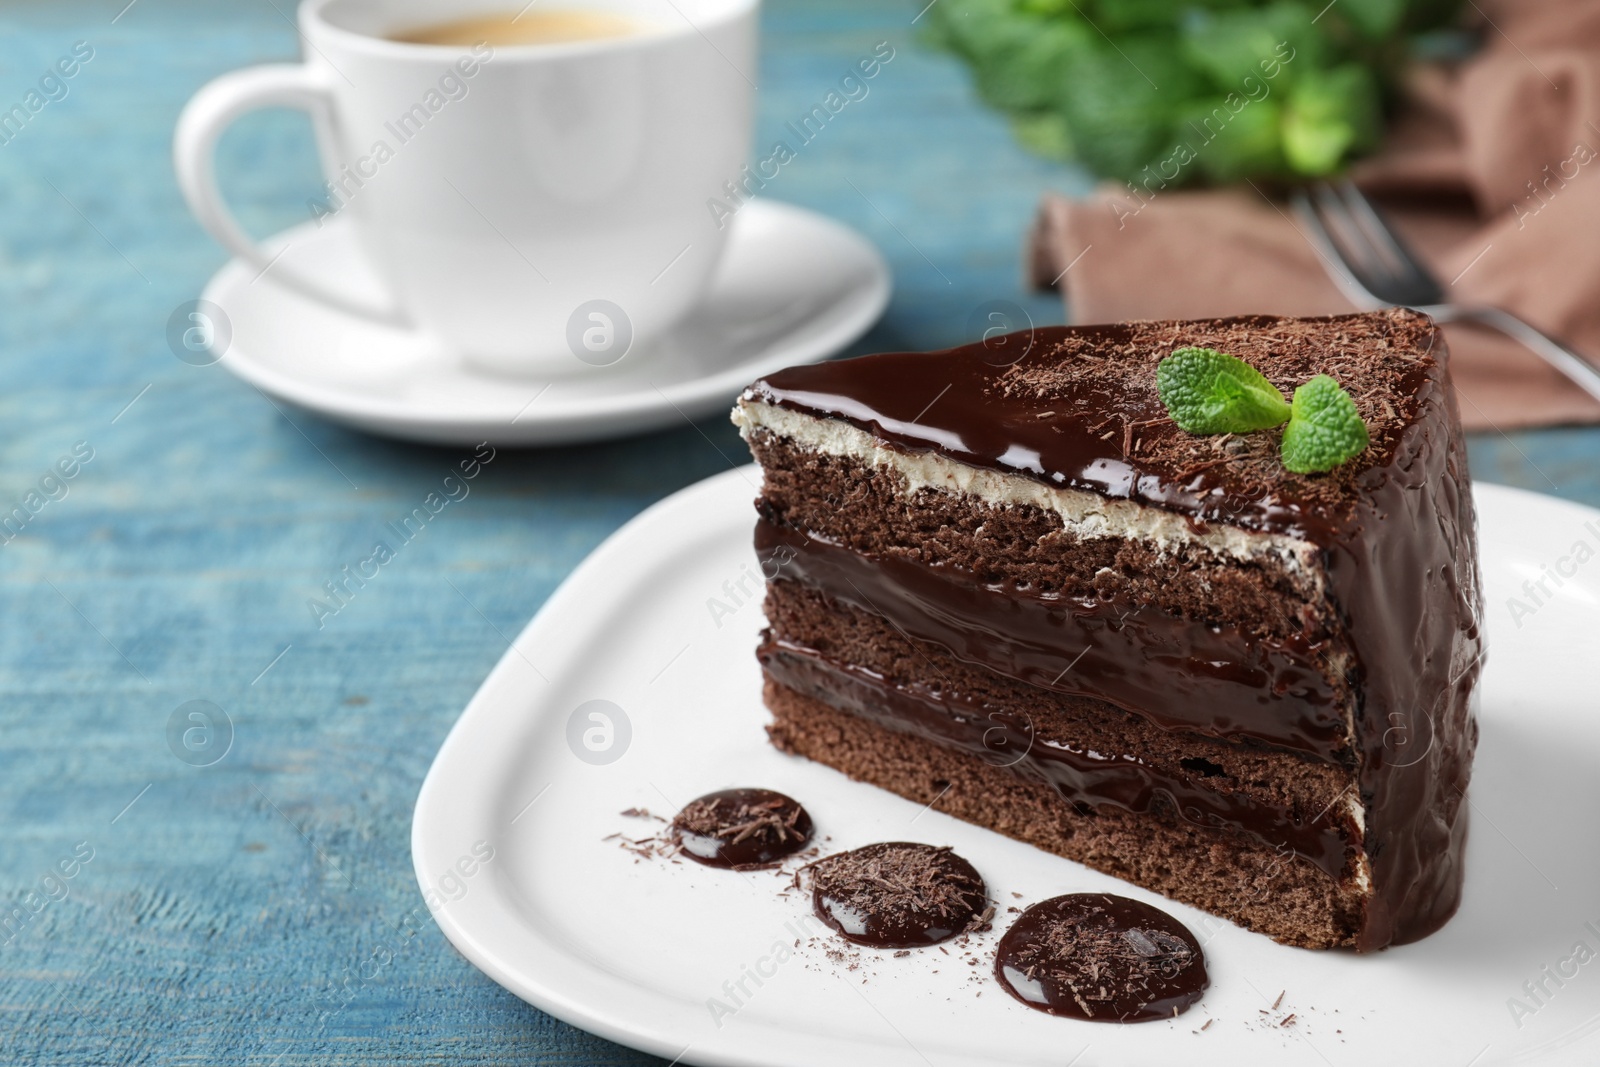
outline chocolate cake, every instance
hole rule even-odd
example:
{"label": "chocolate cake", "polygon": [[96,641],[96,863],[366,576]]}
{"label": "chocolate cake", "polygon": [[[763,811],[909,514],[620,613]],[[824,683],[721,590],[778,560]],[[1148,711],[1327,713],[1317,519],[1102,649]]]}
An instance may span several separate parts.
{"label": "chocolate cake", "polygon": [[[885,354],[783,370],[752,385],[733,414],[764,472],[755,541],[768,579],[761,660],[773,744],[909,798],[1214,913],[1292,946],[1370,950],[1427,936],[1449,918],[1460,901],[1468,776],[1477,735],[1470,699],[1483,659],[1473,503],[1443,340],[1429,317],[1399,310],[1320,319],[1250,318],[1052,328],[943,352]],[[1371,437],[1364,451],[1324,474],[1290,474],[1278,456],[1282,430],[1202,436],[1179,429],[1158,396],[1157,363],[1183,346],[1204,346],[1242,358],[1285,393],[1316,375],[1331,375],[1349,394]]]}

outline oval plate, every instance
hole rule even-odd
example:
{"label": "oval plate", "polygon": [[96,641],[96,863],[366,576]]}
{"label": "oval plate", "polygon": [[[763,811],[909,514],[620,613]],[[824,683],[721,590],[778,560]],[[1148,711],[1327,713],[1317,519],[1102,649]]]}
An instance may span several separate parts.
{"label": "oval plate", "polygon": [[[1600,512],[1518,490],[1477,485],[1490,649],[1483,687],[1464,905],[1433,937],[1366,957],[1292,949],[1091,870],[916,805],[769,747],[754,651],[762,621],[751,504],[761,475],[748,466],[692,486],[644,512],[597,549],[550,599],[485,682],[446,740],[419,794],[413,825],[414,867],[437,922],[466,958],[521,998],[572,1024],[679,1063],[773,1067],[867,1063],[909,1067],[950,1064],[1291,1065],[1597,1063],[1600,1052],[1600,718],[1595,709],[1595,653],[1600,617]],[[996,928],[960,951],[919,950],[904,958],[865,950],[831,961],[802,894],[779,895],[786,882],[769,872],[741,874],[631,855],[608,835],[648,836],[661,824],[619,814],[636,806],[667,815],[703,792],[741,784],[779,789],[808,806],[830,851],[888,839],[951,845],[982,872],[1003,909]],[[1045,1017],[1011,1000],[990,977],[995,941],[1017,908],[1065,892],[1109,892],[1143,899],[1173,913],[1204,941],[1213,984],[1197,1007],[1174,1021],[1117,1026]],[[1529,615],[1508,606],[1547,566],[1573,572]]]}

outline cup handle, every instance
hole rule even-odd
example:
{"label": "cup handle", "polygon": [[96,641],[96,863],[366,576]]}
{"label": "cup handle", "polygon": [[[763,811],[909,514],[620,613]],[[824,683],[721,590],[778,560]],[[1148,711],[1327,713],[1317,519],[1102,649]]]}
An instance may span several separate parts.
{"label": "cup handle", "polygon": [[392,326],[409,325],[391,296],[378,302],[334,289],[267,255],[245,232],[225,204],[215,180],[215,145],[224,130],[246,112],[267,107],[291,107],[332,117],[332,99],[326,77],[303,64],[270,64],[234,71],[207,83],[185,106],[176,128],[173,147],[174,164],[181,191],[197,220],[226,250],[288,289],[337,309]]}

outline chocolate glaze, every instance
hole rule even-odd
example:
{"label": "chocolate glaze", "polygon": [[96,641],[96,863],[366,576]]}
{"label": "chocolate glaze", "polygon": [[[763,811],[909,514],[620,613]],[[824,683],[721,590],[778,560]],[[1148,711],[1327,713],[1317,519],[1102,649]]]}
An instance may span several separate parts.
{"label": "chocolate glaze", "polygon": [[779,640],[768,640],[758,653],[768,675],[790,688],[885,727],[908,733],[981,757],[1025,777],[1042,779],[1054,786],[1066,802],[1110,806],[1142,814],[1159,810],[1197,826],[1243,833],[1268,846],[1297,854],[1337,879],[1347,866],[1349,828],[1342,813],[1329,809],[1308,822],[1296,818],[1288,809],[1260,803],[1244,795],[1219,793],[1195,780],[1163,773],[1125,754],[1090,752],[1036,739],[1026,717],[976,702],[946,684],[936,693],[918,685],[896,685],[861,667],[839,663],[821,653]]}
{"label": "chocolate glaze", "polygon": [[1047,689],[1106,700],[1169,729],[1228,739],[1251,737],[1266,744],[1343,763],[1350,758],[1342,697],[1326,675],[1326,650],[1321,643],[1277,641],[1172,616],[1156,605],[1035,593],[1010,586],[984,585],[962,567],[923,564],[896,556],[875,556],[833,545],[813,535],[758,521],[755,542],[765,573],[810,584],[837,600],[883,616],[908,635],[945,646],[954,656]]}
{"label": "chocolate glaze", "polygon": [[[1425,315],[1397,310],[1367,315],[1295,320],[1266,317],[1036,329],[1027,355],[1010,367],[995,367],[976,345],[932,353],[895,353],[787,369],[754,384],[743,398],[847,422],[909,452],[935,451],[975,466],[1120,498],[1179,514],[1198,527],[1213,523],[1301,538],[1317,548],[1330,600],[1353,651],[1351,711],[1373,891],[1357,942],[1364,951],[1424,937],[1446,922],[1459,904],[1466,819],[1463,804],[1477,732],[1470,699],[1482,662],[1481,593],[1474,538],[1476,519],[1442,335]],[[1170,421],[1155,392],[1155,363],[1188,343],[1234,352],[1254,364],[1285,392],[1319,372],[1330,372],[1351,391],[1372,435],[1372,445],[1353,461],[1320,476],[1289,475],[1276,460],[1277,431],[1223,440],[1185,435]]]}
{"label": "chocolate glaze", "polygon": [[706,866],[741,869],[770,866],[803,849],[812,837],[813,822],[800,803],[781,793],[765,789],[741,788],[713,792],[690,802],[672,821],[671,832],[683,855]]}
{"label": "chocolate glaze", "polygon": [[1028,908],[1001,939],[996,953],[995,974],[1001,985],[1023,1004],[1046,1013],[1091,1021],[1132,1023],[1175,1017],[1198,1001],[1209,984],[1203,951],[1190,931],[1170,915],[1142,902],[1107,894],[1075,894],[1056,897]]}
{"label": "chocolate glaze", "polygon": [[814,913],[829,926],[850,941],[876,948],[910,948],[936,944],[986,924],[992,913],[984,882],[972,865],[949,849],[916,843],[889,842],[870,845],[818,861],[811,869]]}
{"label": "chocolate glaze", "polygon": [[[985,361],[981,344],[933,352],[888,353],[789,368],[753,383],[743,397],[847,422],[909,452],[935,451],[976,466],[1168,510],[1198,525],[1217,523],[1324,543],[1347,526],[1358,503],[1360,475],[1402,460],[1400,440],[1412,420],[1366,418],[1374,444],[1355,460],[1326,475],[1296,476],[1281,469],[1274,433],[1234,439],[1267,447],[1245,452],[1233,462],[1212,447],[1217,438],[1185,434],[1171,421],[1155,387],[1155,364],[1177,347],[1193,344],[1222,347],[1252,362],[1286,392],[1321,368],[1355,391],[1360,353],[1335,353],[1334,333],[1341,324],[1370,325],[1376,316],[1288,319],[1254,316],[1180,323],[1139,323],[1034,329],[1029,353],[1014,365],[997,367]],[[1441,365],[1426,352],[1443,342],[1426,316],[1400,311],[1385,313],[1405,346],[1417,345],[1395,374],[1393,353],[1383,353],[1400,393],[1416,395]],[[1284,373],[1257,358],[1243,342],[1250,335],[1271,340],[1258,346],[1292,367]],[[1124,448],[1123,425],[1139,427],[1128,439]]]}

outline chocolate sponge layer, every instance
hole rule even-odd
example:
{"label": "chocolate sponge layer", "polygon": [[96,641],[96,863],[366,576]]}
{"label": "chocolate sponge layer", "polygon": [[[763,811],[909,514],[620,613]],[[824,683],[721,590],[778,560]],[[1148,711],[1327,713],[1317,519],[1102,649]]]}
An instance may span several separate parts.
{"label": "chocolate sponge layer", "polygon": [[[1266,747],[1166,730],[1104,701],[1042,689],[955,658],[938,645],[914,639],[895,628],[882,617],[832,600],[815,588],[792,580],[769,581],[764,608],[771,627],[758,655],[766,663],[776,656],[823,659],[828,665],[849,665],[873,681],[946,704],[945,714],[986,720],[990,713],[1026,724],[1035,742],[1106,754],[1187,787],[1210,791],[1233,802],[1279,812],[1293,822],[1318,829],[1336,841],[1360,842],[1346,799],[1353,793],[1353,772],[1341,766]],[[882,695],[865,714],[893,713]],[[1286,843],[1280,838],[1266,842],[1274,846]]]}
{"label": "chocolate sponge layer", "polygon": [[1140,815],[1112,808],[1081,809],[1066,802],[1049,784],[1023,779],[976,756],[956,752],[924,739],[876,725],[768,680],[763,696],[774,718],[767,730],[776,748],[809,758],[908,799],[1162,893],[1290,945],[1309,948],[1332,948],[1354,944],[1361,926],[1364,895],[1350,879],[1337,883],[1311,864],[1237,834],[1189,825],[1161,811]]}
{"label": "chocolate sponge layer", "polygon": [[770,523],[814,534],[853,551],[879,556],[899,555],[927,565],[957,567],[981,583],[1004,583],[1037,592],[1074,597],[1120,598],[1134,604],[1159,604],[1164,612],[1202,624],[1230,626],[1250,635],[1333,641],[1337,636],[1326,606],[1304,580],[1280,567],[1225,558],[1195,543],[1161,552],[1148,542],[1114,537],[1079,538],[1063,528],[1061,517],[1036,506],[995,506],[927,488],[909,494],[895,472],[850,458],[813,451],[762,429],[748,434],[748,444],[764,470],[760,511]]}

